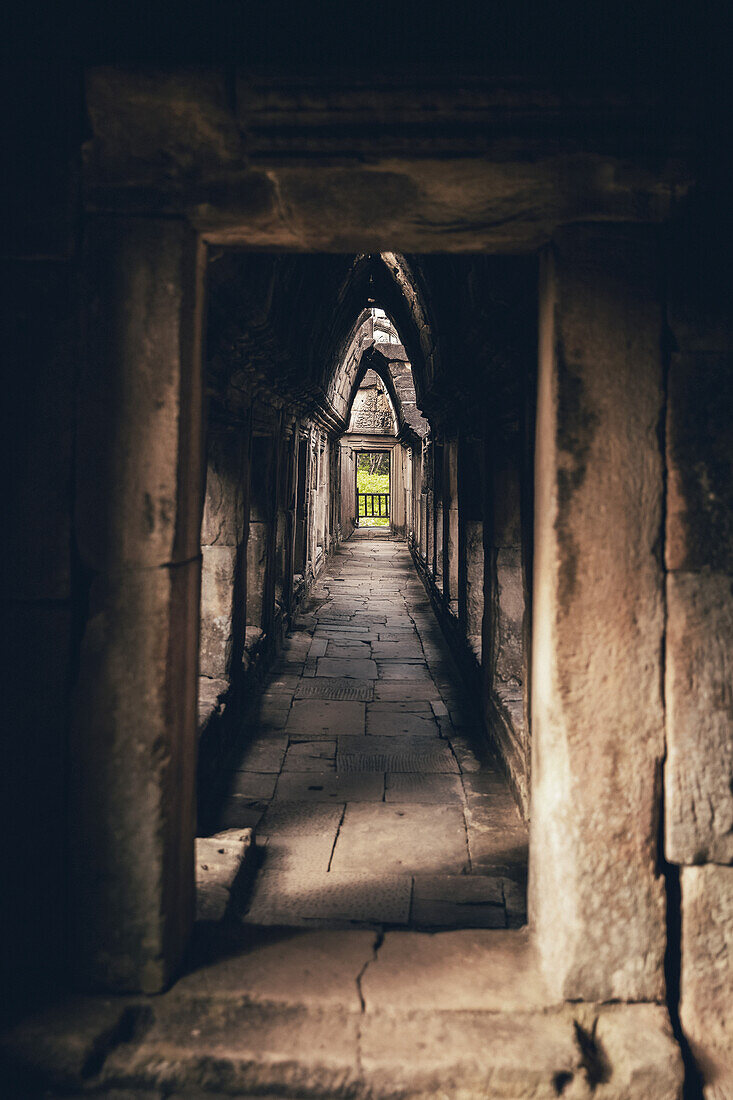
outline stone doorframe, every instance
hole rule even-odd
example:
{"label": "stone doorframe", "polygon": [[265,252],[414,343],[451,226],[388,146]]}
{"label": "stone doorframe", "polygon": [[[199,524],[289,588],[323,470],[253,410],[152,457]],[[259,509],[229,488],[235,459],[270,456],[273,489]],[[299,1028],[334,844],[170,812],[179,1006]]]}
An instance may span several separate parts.
{"label": "stone doorframe", "polygon": [[[534,742],[530,877],[531,931],[554,997],[595,1000],[660,1000],[664,997],[665,894],[656,863],[660,772],[664,743],[662,680],[663,591],[658,546],[661,528],[663,480],[658,425],[662,415],[661,308],[654,286],[656,235],[645,228],[605,226],[565,228],[545,251],[542,276],[537,444],[533,686]],[[171,982],[192,926],[196,697],[202,492],[201,330],[204,311],[205,240],[180,219],[96,218],[89,221],[87,252],[92,294],[89,353],[83,380],[79,430],[84,452],[97,458],[79,467],[77,512],[82,556],[94,574],[90,614],[83,641],[74,751],[77,783],[74,805],[77,836],[85,845],[79,862],[81,954],[89,981],[107,988],[157,990]]]}

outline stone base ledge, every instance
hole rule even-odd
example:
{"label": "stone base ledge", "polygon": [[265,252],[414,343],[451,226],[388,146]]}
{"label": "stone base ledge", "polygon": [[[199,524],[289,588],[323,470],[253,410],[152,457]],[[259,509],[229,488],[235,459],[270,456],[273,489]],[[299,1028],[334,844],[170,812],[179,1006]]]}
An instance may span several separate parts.
{"label": "stone base ledge", "polygon": [[420,1100],[442,1096],[453,1100],[591,1098],[595,1100],[679,1100],[684,1074],[664,1006],[653,1004],[550,1004],[544,994],[529,940],[524,933],[387,933],[383,940],[366,931],[324,932],[269,931],[209,944],[202,960],[166,995],[131,998],[77,997],[22,1023],[0,1040],[0,1077],[24,1096],[76,1091],[103,1096],[128,1089],[133,1095],[284,1096],[327,1100]]}

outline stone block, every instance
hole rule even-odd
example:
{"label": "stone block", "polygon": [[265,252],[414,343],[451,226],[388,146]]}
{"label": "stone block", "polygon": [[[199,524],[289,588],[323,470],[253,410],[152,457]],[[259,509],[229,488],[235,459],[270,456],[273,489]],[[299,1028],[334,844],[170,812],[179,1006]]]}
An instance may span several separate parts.
{"label": "stone block", "polygon": [[724,1100],[733,1095],[733,936],[733,868],[708,865],[700,867],[683,868],[681,872],[682,904],[682,948],[680,1016],[683,1029],[703,1081],[706,1100]]}
{"label": "stone block", "polygon": [[[229,675],[235,641],[234,634],[235,598],[239,557],[236,546],[202,546],[200,650],[200,670],[202,675],[214,678],[223,678]],[[240,623],[240,635],[244,626]]]}
{"label": "stone block", "polygon": [[717,573],[672,573],[667,578],[668,609],[666,654],[667,756],[665,768],[666,856],[675,863],[733,862],[733,715],[731,704],[733,633],[733,578]]}
{"label": "stone block", "polygon": [[195,846],[196,902],[196,920],[220,921],[224,918],[231,901],[234,884],[243,867],[254,854],[254,834],[252,829],[231,829],[211,837],[196,838]]}

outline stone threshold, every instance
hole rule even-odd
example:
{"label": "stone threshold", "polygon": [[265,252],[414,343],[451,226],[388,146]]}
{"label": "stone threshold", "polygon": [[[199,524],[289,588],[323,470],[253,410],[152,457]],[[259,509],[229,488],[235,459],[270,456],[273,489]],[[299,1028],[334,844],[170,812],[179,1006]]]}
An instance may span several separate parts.
{"label": "stone threshold", "polygon": [[210,1096],[273,1096],[353,1100],[442,1097],[457,1099],[591,1097],[597,1100],[678,1100],[684,1071],[664,1005],[557,1003],[547,993],[527,931],[411,932],[256,930],[199,925],[191,968],[167,993],[155,996],[73,997],[20,1023],[0,1041],[0,1068],[13,1096],[95,1095],[115,1097]]}

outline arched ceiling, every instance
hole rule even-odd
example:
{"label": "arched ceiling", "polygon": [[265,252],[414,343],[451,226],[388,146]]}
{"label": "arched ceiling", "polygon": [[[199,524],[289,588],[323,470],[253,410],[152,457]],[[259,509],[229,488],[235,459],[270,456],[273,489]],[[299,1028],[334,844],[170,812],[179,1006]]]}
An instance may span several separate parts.
{"label": "arched ceiling", "polygon": [[536,261],[532,258],[467,255],[329,254],[260,253],[219,250],[212,253],[209,269],[209,310],[207,330],[207,380],[210,398],[228,411],[247,404],[251,394],[267,394],[321,419],[334,432],[344,430],[361,355],[370,341],[365,326],[369,307],[379,305],[391,318],[403,343],[414,381],[414,417],[421,411],[435,427],[480,419],[494,392],[519,394],[523,378],[536,361]]}

